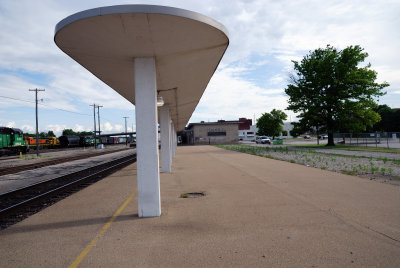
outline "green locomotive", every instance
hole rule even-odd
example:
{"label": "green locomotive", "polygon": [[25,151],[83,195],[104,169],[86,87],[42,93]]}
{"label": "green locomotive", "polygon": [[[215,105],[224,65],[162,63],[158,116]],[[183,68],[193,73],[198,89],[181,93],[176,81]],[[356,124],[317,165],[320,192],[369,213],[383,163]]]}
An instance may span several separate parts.
{"label": "green locomotive", "polygon": [[0,155],[8,154],[6,155],[15,154],[21,152],[24,154],[27,152],[28,148],[26,143],[24,139],[22,130],[16,128],[0,127]]}

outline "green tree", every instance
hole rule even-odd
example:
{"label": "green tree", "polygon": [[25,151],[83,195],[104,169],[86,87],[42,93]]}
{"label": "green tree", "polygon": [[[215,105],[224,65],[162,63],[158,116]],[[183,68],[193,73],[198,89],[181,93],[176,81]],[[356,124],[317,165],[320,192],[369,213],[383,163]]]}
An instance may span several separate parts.
{"label": "green tree", "polygon": [[93,132],[81,131],[83,132],[77,132],[76,135],[81,136],[93,136]]}
{"label": "green tree", "polygon": [[297,137],[306,132],[310,132],[311,129],[305,125],[304,125],[302,121],[298,121],[300,122],[293,122],[291,123],[293,127],[290,131],[290,135],[294,137]]}
{"label": "green tree", "polygon": [[373,110],[378,113],[382,119],[382,120],[377,123],[372,127],[374,128],[370,128],[367,130],[371,132],[373,131],[394,132],[399,132],[400,130],[400,110],[398,109],[393,109],[386,105],[379,105],[378,107]]}
{"label": "green tree", "polygon": [[53,131],[49,130],[51,131],[48,131],[47,136],[50,137],[56,137],[56,136]]}
{"label": "green tree", "polygon": [[76,132],[71,129],[65,129],[62,131],[62,135],[77,136],[93,136],[93,132],[81,131],[83,132]]}
{"label": "green tree", "polygon": [[265,113],[257,120],[257,124],[256,125],[258,129],[257,135],[260,135],[271,136],[275,139],[275,136],[279,136],[280,134],[283,130],[283,121],[286,120],[287,116],[285,113],[280,110],[273,109],[270,113]]}
{"label": "green tree", "polygon": [[290,76],[291,82],[284,91],[289,97],[289,105],[287,109],[299,113],[300,123],[303,126],[326,130],[328,134],[328,145],[334,145],[333,136],[334,131],[344,128],[350,129],[356,132],[364,131],[367,126],[371,126],[375,123],[380,120],[379,115],[371,109],[377,106],[375,99],[386,93],[381,90],[390,85],[385,82],[381,84],[375,82],[377,75],[375,71],[370,69],[370,63],[363,67],[359,67],[360,62],[361,64],[369,55],[359,46],[350,46],[340,51],[329,45],[324,49],[317,49],[305,56],[301,62],[293,61],[295,73]]}
{"label": "green tree", "polygon": [[75,133],[72,129],[65,129],[62,131],[62,135],[65,136],[71,136],[76,135],[76,131]]}

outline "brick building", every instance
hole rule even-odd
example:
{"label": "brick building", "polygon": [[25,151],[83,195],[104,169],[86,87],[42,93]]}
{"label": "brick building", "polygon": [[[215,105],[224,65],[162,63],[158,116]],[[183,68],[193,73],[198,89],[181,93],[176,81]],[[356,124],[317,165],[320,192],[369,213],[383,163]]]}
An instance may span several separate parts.
{"label": "brick building", "polygon": [[196,145],[207,144],[234,144],[238,142],[238,131],[239,125],[243,123],[239,121],[231,121],[219,120],[216,122],[205,122],[203,121],[199,123],[190,123],[186,129],[186,144],[192,144]]}

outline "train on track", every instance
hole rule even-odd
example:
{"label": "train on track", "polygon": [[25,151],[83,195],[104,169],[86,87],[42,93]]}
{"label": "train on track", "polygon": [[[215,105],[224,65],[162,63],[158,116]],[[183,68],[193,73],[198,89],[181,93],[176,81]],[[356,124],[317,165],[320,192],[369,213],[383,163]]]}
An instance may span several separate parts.
{"label": "train on track", "polygon": [[[23,154],[27,153],[31,149],[35,150],[38,143],[39,148],[44,148],[49,149],[58,148],[81,147],[88,147],[93,146],[96,144],[123,144],[127,141],[125,137],[109,137],[105,136],[98,138],[94,139],[93,136],[60,136],[59,138],[53,137],[43,138],[39,138],[37,141],[35,137],[24,136],[22,130],[16,128],[0,127],[0,155],[9,155],[23,153]],[[128,137],[128,143],[132,142]]]}
{"label": "train on track", "polygon": [[95,144],[104,144],[108,145],[113,144],[122,144],[127,143],[125,142],[131,143],[131,141],[129,137],[127,139],[124,137],[111,137],[103,136],[99,138],[94,139],[93,136],[60,136],[59,139],[61,147],[87,147],[92,146]]}
{"label": "train on track", "polygon": [[[39,138],[38,141],[39,146],[50,148],[55,148],[60,146],[60,140],[55,137],[49,137],[47,138]],[[25,135],[24,140],[28,146],[32,148],[33,147],[35,148],[37,145],[36,137],[26,137]]]}
{"label": "train on track", "polygon": [[28,147],[24,139],[23,133],[22,130],[16,128],[0,127],[0,155],[7,154],[24,153],[24,154],[28,151]]}

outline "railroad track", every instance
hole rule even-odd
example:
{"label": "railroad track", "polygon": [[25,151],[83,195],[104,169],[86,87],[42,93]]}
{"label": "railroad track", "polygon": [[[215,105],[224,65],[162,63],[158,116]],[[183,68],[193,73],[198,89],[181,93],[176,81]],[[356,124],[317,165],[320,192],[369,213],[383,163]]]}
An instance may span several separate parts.
{"label": "railroad track", "polygon": [[10,225],[23,219],[33,214],[52,203],[54,203],[54,199],[66,193],[71,193],[83,185],[84,186],[99,180],[107,175],[132,163],[136,162],[136,154],[132,154],[109,162],[100,164],[87,169],[75,172],[45,181],[37,183],[2,194],[0,196],[0,229],[6,228]]}
{"label": "railroad track", "polygon": [[54,165],[71,161],[85,159],[89,157],[93,157],[108,154],[123,151],[131,149],[129,148],[124,148],[122,149],[110,151],[105,151],[94,153],[80,154],[80,155],[64,157],[54,159],[35,163],[29,164],[10,167],[0,168],[0,176],[10,174],[16,173],[22,171],[28,170],[35,169],[47,166]]}

